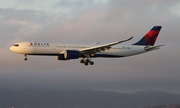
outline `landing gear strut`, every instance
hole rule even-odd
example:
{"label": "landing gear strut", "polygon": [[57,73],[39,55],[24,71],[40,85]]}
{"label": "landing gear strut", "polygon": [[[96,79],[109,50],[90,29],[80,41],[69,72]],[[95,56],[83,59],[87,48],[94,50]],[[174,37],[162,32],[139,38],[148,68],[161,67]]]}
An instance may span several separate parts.
{"label": "landing gear strut", "polygon": [[24,60],[27,61],[28,60],[27,55],[23,55],[25,56]]}

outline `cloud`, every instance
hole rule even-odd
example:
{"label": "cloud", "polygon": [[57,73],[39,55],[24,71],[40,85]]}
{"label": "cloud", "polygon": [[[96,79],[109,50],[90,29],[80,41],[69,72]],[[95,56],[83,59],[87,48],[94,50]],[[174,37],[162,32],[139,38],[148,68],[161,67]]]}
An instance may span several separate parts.
{"label": "cloud", "polygon": [[13,19],[7,22],[5,22],[5,24],[9,24],[18,25],[26,25],[28,23],[25,21],[16,21]]}
{"label": "cloud", "polygon": [[[0,56],[0,66],[1,70],[0,75],[0,84],[7,88],[53,88],[64,89],[83,88],[108,90],[127,91],[133,91],[145,89],[157,89],[173,91],[180,89],[177,85],[180,83],[179,76],[179,57],[180,53],[179,44],[179,16],[176,12],[179,8],[174,8],[180,1],[155,0],[147,1],[140,0],[120,1],[115,0],[98,2],[94,0],[93,2],[85,1],[82,2],[78,0],[73,2],[67,1],[53,1],[47,9],[43,8],[39,9],[32,7],[35,9],[26,8],[22,5],[30,3],[29,7],[38,2],[37,6],[40,6],[40,1],[30,1],[32,2],[25,1],[19,4],[20,9],[16,9],[13,5],[9,5],[10,8],[0,8],[0,32],[0,45],[0,53],[4,56]],[[86,67],[79,63],[79,60],[63,61],[57,61],[55,57],[44,57],[28,56],[29,60],[26,62],[23,61],[23,55],[16,54],[10,51],[8,48],[16,42],[23,41],[54,42],[63,43],[77,43],[79,44],[86,43],[90,44],[94,42],[106,43],[115,41],[121,39],[125,39],[134,36],[134,39],[121,45],[127,44],[128,45],[136,42],[150,29],[155,25],[162,25],[163,27],[156,44],[168,44],[159,50],[136,56],[116,59],[102,59],[98,58],[94,59],[96,65]],[[51,9],[57,9],[62,14],[54,14]],[[45,1],[41,6],[45,7],[49,1]],[[73,15],[67,17],[71,12]],[[64,9],[63,12],[59,10]]]}
{"label": "cloud", "polygon": [[180,2],[178,2],[175,6],[170,8],[171,12],[175,15],[179,16],[180,14],[180,12],[178,11],[180,8]]}

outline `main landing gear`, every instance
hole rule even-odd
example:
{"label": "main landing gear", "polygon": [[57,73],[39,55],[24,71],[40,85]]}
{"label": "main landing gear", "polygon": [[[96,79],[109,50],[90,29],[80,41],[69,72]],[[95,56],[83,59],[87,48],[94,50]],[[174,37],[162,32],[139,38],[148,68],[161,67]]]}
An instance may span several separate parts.
{"label": "main landing gear", "polygon": [[[91,61],[90,54],[84,54],[85,58],[83,57],[82,60],[79,62],[84,63],[85,66],[88,66],[89,63],[90,65],[94,65],[94,62],[93,61]],[[85,58],[87,58],[85,59]]]}
{"label": "main landing gear", "polygon": [[27,55],[23,55],[25,56],[24,60],[27,61],[28,60]]}
{"label": "main landing gear", "polygon": [[94,62],[88,59],[89,58],[86,59],[82,58],[84,59],[80,60],[80,63],[84,63],[85,66],[88,66],[88,64],[93,65],[94,65]]}

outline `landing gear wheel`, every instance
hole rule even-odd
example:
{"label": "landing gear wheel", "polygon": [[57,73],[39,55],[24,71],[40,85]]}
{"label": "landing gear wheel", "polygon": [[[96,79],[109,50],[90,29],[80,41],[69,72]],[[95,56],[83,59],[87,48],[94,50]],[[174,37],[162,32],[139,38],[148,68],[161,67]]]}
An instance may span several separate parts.
{"label": "landing gear wheel", "polygon": [[83,59],[79,61],[81,62],[79,63],[85,63],[84,59]]}
{"label": "landing gear wheel", "polygon": [[28,60],[27,55],[23,55],[25,56],[24,60],[27,61]]}
{"label": "landing gear wheel", "polygon": [[94,62],[92,61],[91,60],[90,65],[94,65]]}
{"label": "landing gear wheel", "polygon": [[88,62],[85,62],[84,65],[87,66],[88,66]]}
{"label": "landing gear wheel", "polygon": [[29,58],[24,58],[25,61],[29,60],[27,59]]}

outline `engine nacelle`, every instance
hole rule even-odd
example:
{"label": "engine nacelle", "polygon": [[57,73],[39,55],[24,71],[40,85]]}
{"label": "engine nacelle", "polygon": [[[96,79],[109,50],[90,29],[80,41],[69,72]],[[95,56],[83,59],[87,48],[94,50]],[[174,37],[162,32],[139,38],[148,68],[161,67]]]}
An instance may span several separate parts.
{"label": "engine nacelle", "polygon": [[80,56],[81,55],[79,51],[70,50],[66,50],[64,54],[64,58],[67,59],[78,59]]}
{"label": "engine nacelle", "polygon": [[62,55],[57,56],[57,60],[68,60],[64,58],[64,54],[60,54]]}
{"label": "engine nacelle", "polygon": [[64,60],[77,59],[81,56],[81,53],[79,51],[71,50],[67,50],[60,53],[63,54],[58,56],[57,55],[57,60]]}

